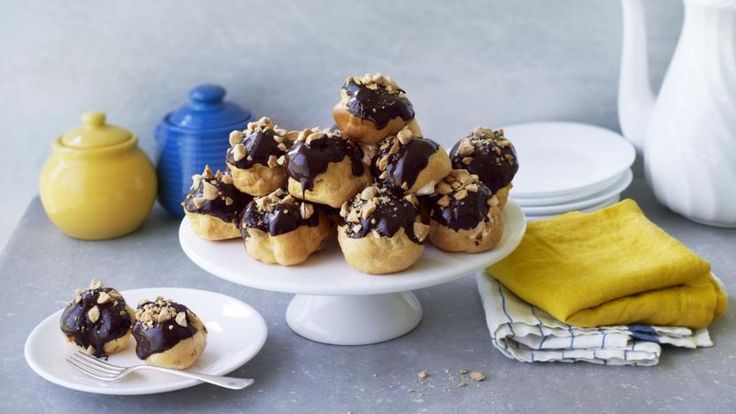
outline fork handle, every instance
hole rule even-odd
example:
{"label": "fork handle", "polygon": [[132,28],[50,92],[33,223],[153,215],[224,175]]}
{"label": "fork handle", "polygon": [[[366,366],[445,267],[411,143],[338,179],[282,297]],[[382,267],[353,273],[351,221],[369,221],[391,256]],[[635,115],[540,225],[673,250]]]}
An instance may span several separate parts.
{"label": "fork handle", "polygon": [[216,376],[193,372],[172,369],[149,365],[141,365],[136,367],[136,370],[140,369],[144,369],[168,373],[182,377],[190,378],[222,387],[235,390],[243,389],[253,384],[255,380],[248,378],[240,378],[224,376]]}

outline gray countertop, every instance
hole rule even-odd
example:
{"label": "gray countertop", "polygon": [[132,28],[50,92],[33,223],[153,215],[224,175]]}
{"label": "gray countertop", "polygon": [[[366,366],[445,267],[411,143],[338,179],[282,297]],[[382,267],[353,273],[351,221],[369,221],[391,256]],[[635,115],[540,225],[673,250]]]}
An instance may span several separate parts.
{"label": "gray countertop", "polygon": [[[506,359],[492,347],[473,278],[468,278],[415,292],[424,307],[424,319],[416,330],[399,339],[376,345],[352,347],[331,346],[310,342],[290,332],[283,317],[291,295],[249,289],[226,282],[199,270],[180,250],[177,238],[178,222],[157,208],[143,228],[131,236],[109,241],[85,242],[64,237],[47,219],[37,198],[33,201],[0,259],[0,301],[4,327],[1,337],[0,413],[51,412],[223,412],[227,411],[359,413],[380,412],[505,412],[509,411],[582,412],[732,412],[736,393],[736,337],[733,308],[712,325],[713,348],[694,350],[665,348],[658,367],[607,367],[584,364],[525,364]],[[74,392],[44,381],[25,364],[22,347],[29,332],[45,317],[63,307],[74,288],[87,285],[91,277],[98,277],[120,289],[165,286],[200,288],[225,293],[246,301],[260,311],[269,325],[269,337],[261,353],[232,375],[255,377],[256,385],[243,391],[229,391],[206,385],[170,393],[135,397],[115,397]],[[736,292],[736,231],[706,227],[686,221],[657,204],[643,182],[637,179],[625,195],[637,199],[649,217],[710,261],[730,292]],[[457,378],[460,367],[482,371],[489,379],[460,388]],[[422,382],[416,377],[420,370],[429,370],[431,377]]]}

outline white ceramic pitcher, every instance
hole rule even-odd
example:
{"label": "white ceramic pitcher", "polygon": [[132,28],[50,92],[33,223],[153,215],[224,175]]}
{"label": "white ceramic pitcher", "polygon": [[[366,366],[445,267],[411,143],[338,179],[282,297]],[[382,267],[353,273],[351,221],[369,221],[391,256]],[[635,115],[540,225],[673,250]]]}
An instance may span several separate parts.
{"label": "white ceramic pitcher", "polygon": [[658,200],[676,212],[694,221],[715,226],[736,227],[736,0],[685,0],[685,19],[677,47],[657,99],[652,92],[648,75],[645,20],[643,10],[643,0],[622,0],[624,24],[622,59],[618,104],[620,123],[625,136],[644,154],[645,174]]}

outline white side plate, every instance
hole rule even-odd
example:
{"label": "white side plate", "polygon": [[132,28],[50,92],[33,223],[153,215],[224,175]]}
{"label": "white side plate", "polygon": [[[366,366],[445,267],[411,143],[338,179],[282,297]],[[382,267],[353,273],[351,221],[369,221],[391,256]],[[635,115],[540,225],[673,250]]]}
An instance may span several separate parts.
{"label": "white side plate", "polygon": [[633,164],[636,155],[634,147],[620,135],[602,128],[584,124],[557,122],[543,122],[514,125],[504,128],[506,135],[515,147],[519,159],[520,169],[513,181],[514,185],[512,192],[513,197],[521,199],[534,198],[545,198],[573,194],[580,198],[595,193],[613,184],[620,175]]}
{"label": "white side plate", "polygon": [[626,189],[633,179],[633,173],[628,169],[622,180],[615,186],[584,199],[571,202],[551,205],[539,206],[526,206],[522,207],[525,214],[532,215],[551,215],[564,213],[569,211],[584,210],[601,204],[619,195]]}
{"label": "white side plate", "polygon": [[[190,370],[213,375],[224,375],[240,367],[251,359],[260,351],[267,337],[267,327],[261,315],[249,305],[226,295],[202,290],[178,288],[151,288],[122,291],[123,297],[134,308],[140,299],[152,299],[159,295],[184,304],[201,318],[208,330],[207,345],[203,354]],[[67,341],[58,327],[62,311],[58,311],[45,319],[30,333],[25,345],[25,357],[28,364],[38,375],[51,382],[67,388],[86,392],[115,395],[138,395],[160,393],[191,387],[201,382],[162,373],[145,371],[133,373],[117,382],[109,383],[93,379],[65,363],[66,358],[78,348]],[[135,343],[132,337],[126,349],[109,357],[110,362],[117,365],[129,366],[143,363],[135,356]]]}

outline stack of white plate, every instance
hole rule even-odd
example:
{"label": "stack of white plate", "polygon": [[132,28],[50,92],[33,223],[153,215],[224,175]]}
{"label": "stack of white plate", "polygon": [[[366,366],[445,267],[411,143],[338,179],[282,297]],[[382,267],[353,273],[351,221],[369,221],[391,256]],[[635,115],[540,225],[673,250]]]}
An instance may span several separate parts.
{"label": "stack of white plate", "polygon": [[583,124],[554,122],[513,125],[505,128],[506,136],[514,145],[519,161],[520,169],[513,181],[511,196],[523,209],[529,220],[543,219],[571,211],[593,211],[618,202],[622,193],[629,185],[634,177],[631,168],[636,156],[634,147],[619,134],[602,128]]}

